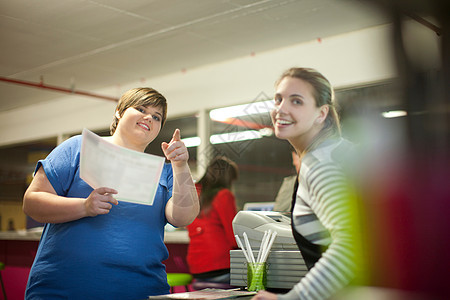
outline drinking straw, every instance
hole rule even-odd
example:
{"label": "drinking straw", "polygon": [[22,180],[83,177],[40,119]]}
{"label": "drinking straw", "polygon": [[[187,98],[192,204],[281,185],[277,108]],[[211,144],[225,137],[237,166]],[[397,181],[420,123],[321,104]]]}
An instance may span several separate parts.
{"label": "drinking straw", "polygon": [[261,243],[260,249],[258,253],[257,260],[258,263],[261,262],[261,256],[263,248],[263,246],[265,243],[265,241],[267,237],[268,232],[267,229],[264,233]]}
{"label": "drinking straw", "polygon": [[270,240],[266,248],[264,254],[263,252],[262,262],[264,262],[266,261],[271,248],[273,244],[277,234],[276,230],[274,233],[273,231],[270,237]]}
{"label": "drinking straw", "polygon": [[260,261],[260,262],[264,262],[264,256],[267,251],[267,248],[272,234],[272,230],[269,229],[267,232],[267,235],[265,240],[263,241],[261,246],[262,250]]}
{"label": "drinking straw", "polygon": [[247,247],[248,255],[249,256],[251,260],[250,262],[255,263],[255,260],[252,249],[247,236],[246,232],[244,232],[243,235],[246,246]]}
{"label": "drinking straw", "polygon": [[247,262],[251,262],[250,257],[249,259],[247,252],[246,254],[246,249],[244,248],[242,243],[238,235],[235,235],[236,240],[239,247],[240,248],[241,248],[245,257],[247,261]]}

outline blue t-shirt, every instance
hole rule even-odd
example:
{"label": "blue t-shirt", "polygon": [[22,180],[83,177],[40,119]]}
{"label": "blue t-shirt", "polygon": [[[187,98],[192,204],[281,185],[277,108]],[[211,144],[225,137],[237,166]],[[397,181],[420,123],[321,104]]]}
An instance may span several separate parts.
{"label": "blue t-shirt", "polygon": [[[123,202],[113,206],[108,214],[84,218],[70,222],[45,225],[38,250],[29,276],[25,299],[144,299],[150,295],[169,294],[165,265],[161,262],[168,258],[168,252],[164,242],[164,227],[167,222],[165,215],[165,206],[172,193],[173,177],[171,165],[165,163],[154,202],[152,206]],[[58,195],[69,197],[78,197],[87,198],[93,190],[79,175],[81,136],[76,136],[67,140],[52,151],[46,159],[38,162],[36,170],[42,166],[50,182]]]}

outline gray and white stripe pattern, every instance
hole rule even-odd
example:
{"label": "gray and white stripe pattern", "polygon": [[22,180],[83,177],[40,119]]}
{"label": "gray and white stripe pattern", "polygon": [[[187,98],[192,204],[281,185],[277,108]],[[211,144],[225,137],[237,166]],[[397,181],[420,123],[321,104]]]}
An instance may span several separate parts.
{"label": "gray and white stripe pattern", "polygon": [[293,223],[296,230],[312,243],[328,247],[319,260],[303,279],[287,294],[278,296],[279,300],[298,299],[327,299],[337,291],[348,284],[354,276],[355,271],[354,250],[354,242],[352,234],[352,211],[347,174],[343,170],[344,158],[337,154],[349,152],[352,144],[343,139],[330,140],[323,143],[317,148],[303,157],[299,176],[299,185],[297,193],[296,205],[293,210]]}

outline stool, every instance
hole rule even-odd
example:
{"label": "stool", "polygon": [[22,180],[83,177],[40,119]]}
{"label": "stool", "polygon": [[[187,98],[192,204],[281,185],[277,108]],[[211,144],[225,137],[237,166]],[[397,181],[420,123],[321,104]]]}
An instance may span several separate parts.
{"label": "stool", "polygon": [[1,272],[5,267],[5,266],[3,262],[0,262],[0,280],[2,288],[3,295],[5,300],[7,299],[6,293],[4,285],[1,274]]}
{"label": "stool", "polygon": [[185,291],[189,292],[189,288],[188,286],[192,281],[193,278],[191,274],[185,273],[167,273],[167,280],[170,287],[170,290],[172,294],[174,290],[173,287],[178,286],[183,286],[185,287]]}
{"label": "stool", "polygon": [[200,290],[208,288],[223,289],[232,289],[237,287],[233,286],[232,286],[226,283],[211,282],[205,281],[194,280],[192,284],[192,288],[195,290]]}

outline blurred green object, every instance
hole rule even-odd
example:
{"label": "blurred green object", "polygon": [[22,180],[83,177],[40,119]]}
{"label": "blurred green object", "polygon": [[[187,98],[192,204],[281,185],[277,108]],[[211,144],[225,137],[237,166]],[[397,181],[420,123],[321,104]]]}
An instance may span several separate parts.
{"label": "blurred green object", "polygon": [[189,292],[188,286],[192,281],[193,278],[191,274],[185,273],[168,273],[167,275],[167,279],[168,283],[171,288],[171,292],[173,292],[173,287],[178,286],[184,286],[187,292],[188,290]]}
{"label": "blurred green object", "polygon": [[258,263],[247,263],[247,290],[250,291],[254,291],[265,290],[267,283],[267,266],[266,262],[260,262]]}

